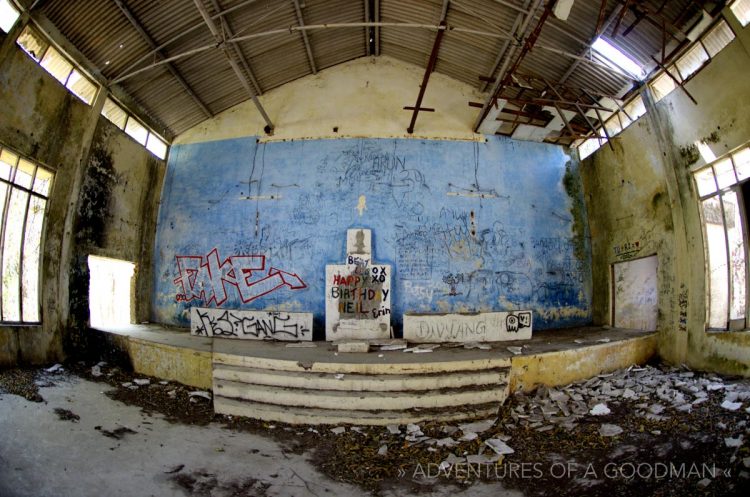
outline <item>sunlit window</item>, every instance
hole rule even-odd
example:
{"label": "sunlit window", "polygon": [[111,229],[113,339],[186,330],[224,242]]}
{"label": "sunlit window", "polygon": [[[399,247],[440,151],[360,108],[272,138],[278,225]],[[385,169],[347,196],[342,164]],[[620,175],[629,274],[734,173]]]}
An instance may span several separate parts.
{"label": "sunlit window", "polygon": [[750,21],[750,0],[737,0],[729,7],[742,25],[743,27],[747,25]]}
{"label": "sunlit window", "polygon": [[145,147],[148,136],[148,129],[135,119],[131,116],[129,116],[125,128],[125,132],[129,135],[139,143]]}
{"label": "sunlit window", "polygon": [[15,7],[9,0],[0,0],[0,29],[5,32],[9,32],[17,20],[20,15],[19,11]]}
{"label": "sunlit window", "polygon": [[18,45],[32,58],[38,62],[43,68],[63,85],[72,93],[87,104],[91,104],[97,93],[97,86],[75,68],[71,61],[54,47],[35,29],[27,25],[17,39]]}
{"label": "sunlit window", "polygon": [[645,76],[645,72],[642,66],[641,66],[631,58],[602,37],[598,37],[592,45],[593,49],[600,54],[616,67],[628,73],[637,79],[642,80]]}
{"label": "sunlit window", "polygon": [[707,325],[709,329],[720,330],[744,329],[747,325],[747,284],[746,267],[747,263],[746,228],[750,190],[750,183],[744,182],[750,175],[750,147],[746,146],[694,172],[693,175],[700,200],[703,223],[707,278]]}
{"label": "sunlit window", "polygon": [[44,225],[48,197],[52,184],[53,176],[52,172],[24,158],[10,149],[0,146],[0,220],[2,224],[0,230],[0,321],[4,323],[37,323],[41,321],[39,305],[40,301],[40,289],[39,285]]}

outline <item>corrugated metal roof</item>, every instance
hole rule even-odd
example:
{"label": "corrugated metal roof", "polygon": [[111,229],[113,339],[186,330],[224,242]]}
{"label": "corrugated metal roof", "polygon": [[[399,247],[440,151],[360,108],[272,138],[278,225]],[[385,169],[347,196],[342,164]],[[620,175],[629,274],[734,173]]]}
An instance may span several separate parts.
{"label": "corrugated metal roof", "polygon": [[[47,0],[36,15],[45,16],[110,82],[169,57],[179,56],[170,64],[188,88],[164,64],[145,70],[118,83],[157,122],[161,122],[173,134],[179,134],[207,118],[201,103],[214,115],[251,97],[212,35],[193,0]],[[226,38],[252,36],[239,42],[229,41],[236,50],[231,51],[250,84],[261,93],[312,73],[314,67],[318,71],[368,54],[368,38],[374,37],[375,27],[359,26],[306,30],[313,61],[311,65],[302,31],[294,29],[299,23],[294,0],[200,0]],[[576,0],[566,22],[550,16],[542,28],[535,48],[525,55],[517,72],[536,77],[533,90],[520,90],[512,85],[504,89],[503,97],[537,98],[545,86],[542,79],[569,87],[564,90],[569,99],[583,96],[582,88],[603,95],[619,95],[633,83],[615,71],[579,60],[591,56],[588,49],[600,17],[600,0]],[[448,3],[446,22],[450,29],[444,34],[435,70],[480,89],[488,86],[487,78],[496,78],[509,35],[536,0],[453,0]],[[639,63],[651,69],[654,64],[651,57],[660,53],[664,34],[674,44],[689,30],[704,2],[691,0],[638,0],[629,2],[614,37],[614,27],[626,0],[608,0],[604,14],[611,21],[602,34]],[[303,23],[308,26],[375,21],[386,23],[413,23],[435,26],[440,22],[445,0],[298,0]],[[435,28],[386,26],[378,27],[381,53],[425,68],[437,34]],[[160,50],[157,56],[119,6],[125,7]],[[528,23],[527,34],[538,24],[541,8]],[[522,50],[516,48],[509,67]],[[405,102],[417,96],[406,95]],[[377,19],[375,5],[380,5]]]}

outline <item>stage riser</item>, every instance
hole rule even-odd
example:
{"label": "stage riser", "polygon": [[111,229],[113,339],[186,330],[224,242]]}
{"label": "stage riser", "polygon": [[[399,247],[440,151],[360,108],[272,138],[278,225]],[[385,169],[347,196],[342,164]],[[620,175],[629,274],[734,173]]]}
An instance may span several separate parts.
{"label": "stage riser", "polygon": [[491,370],[454,372],[437,375],[412,374],[408,375],[379,375],[345,374],[338,379],[334,373],[313,373],[305,371],[276,371],[257,368],[244,368],[215,364],[213,372],[214,381],[223,380],[262,386],[292,388],[311,390],[326,390],[360,392],[387,392],[437,390],[466,387],[487,386],[493,388],[508,382],[509,368],[500,368]]}
{"label": "stage riser", "polygon": [[[396,424],[434,419],[452,421],[494,415],[508,396],[510,367],[497,367],[498,360],[478,361],[491,368],[477,369],[478,363],[471,364],[472,370],[455,370],[456,364],[448,371],[437,372],[434,363],[418,372],[411,371],[417,364],[384,364],[316,363],[325,367],[326,372],[307,370],[287,361],[274,361],[274,366],[280,366],[287,369],[263,369],[256,360],[253,367],[229,366],[225,362],[242,363],[246,358],[225,354],[221,362],[215,360],[213,371],[214,408],[217,413],[249,417],[269,421],[310,424],[330,424],[343,423],[377,425]],[[352,369],[369,369],[360,366],[377,366],[376,371],[380,369],[388,370],[390,374],[369,374],[351,373]]]}
{"label": "stage riser", "polygon": [[345,362],[346,358],[341,356],[331,358],[326,362],[317,362],[293,361],[256,356],[242,355],[213,351],[213,365],[223,365],[279,371],[305,371],[313,373],[385,375],[420,374],[442,374],[451,372],[484,371],[489,369],[510,368],[511,362],[510,358],[496,357],[481,359],[442,361],[430,362],[425,356],[429,354],[418,354],[410,355],[411,362],[387,362],[383,358],[381,363],[373,362]]}
{"label": "stage riser", "polygon": [[287,407],[244,401],[216,396],[214,400],[214,409],[216,413],[237,416],[241,416],[271,422],[279,422],[293,424],[338,425],[346,424],[386,426],[384,425],[415,423],[434,421],[447,422],[494,417],[498,414],[499,405],[494,403],[486,406],[469,406],[460,410],[443,409],[439,411],[410,412],[404,411],[356,411],[344,409],[329,410],[322,409]]}

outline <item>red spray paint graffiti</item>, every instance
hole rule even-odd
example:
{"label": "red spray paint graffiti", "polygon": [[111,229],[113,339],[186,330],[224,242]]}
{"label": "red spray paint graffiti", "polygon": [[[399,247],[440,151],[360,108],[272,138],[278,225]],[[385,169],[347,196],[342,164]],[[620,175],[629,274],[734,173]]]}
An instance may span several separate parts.
{"label": "red spray paint graffiti", "polygon": [[213,303],[220,307],[228,298],[227,289],[234,287],[238,293],[242,302],[247,303],[285,286],[292,290],[299,290],[308,287],[301,278],[296,274],[269,267],[267,273],[263,273],[266,264],[264,255],[245,255],[231,256],[221,262],[218,254],[218,250],[215,248],[205,256],[176,256],[179,275],[173,282],[182,288],[182,293],[178,293],[175,300],[187,302],[194,300],[202,300],[209,304]]}

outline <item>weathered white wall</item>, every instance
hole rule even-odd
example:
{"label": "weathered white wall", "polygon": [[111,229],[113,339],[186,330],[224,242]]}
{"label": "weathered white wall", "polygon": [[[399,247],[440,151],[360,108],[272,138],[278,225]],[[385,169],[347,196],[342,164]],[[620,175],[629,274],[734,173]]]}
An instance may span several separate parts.
{"label": "weathered white wall", "polygon": [[750,72],[750,26],[742,28],[729,9],[724,9],[727,19],[737,37],[685,86],[698,102],[694,104],[681,89],[676,89],[657,103],[646,97],[647,114],[613,140],[614,151],[605,146],[583,162],[581,168],[592,236],[593,312],[595,323],[609,324],[611,313],[611,265],[624,260],[656,254],[658,258],[659,354],[673,363],[686,363],[692,367],[734,374],[750,375],[750,332],[706,333],[706,277],[702,223],[691,171],[705,163],[696,145],[702,141],[718,157],[750,140],[750,87],[747,83]]}
{"label": "weathered white wall", "polygon": [[[415,104],[424,69],[385,56],[362,58],[330,68],[279,87],[261,96],[260,101],[276,128],[273,136],[263,139],[274,140],[361,137],[376,137],[380,138],[407,137],[436,139],[483,140],[483,136],[471,131],[479,109],[468,106],[469,101],[482,101],[482,95],[475,89],[436,72],[431,75],[422,106],[434,108],[436,112],[420,112],[412,136],[406,132],[412,112],[402,109]],[[264,136],[263,128],[265,123],[252,101],[246,101],[187,131],[176,138],[174,144],[182,144],[252,136]]]}

